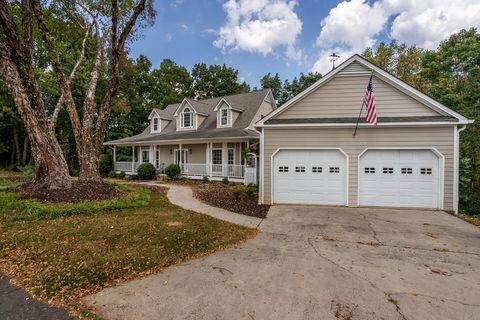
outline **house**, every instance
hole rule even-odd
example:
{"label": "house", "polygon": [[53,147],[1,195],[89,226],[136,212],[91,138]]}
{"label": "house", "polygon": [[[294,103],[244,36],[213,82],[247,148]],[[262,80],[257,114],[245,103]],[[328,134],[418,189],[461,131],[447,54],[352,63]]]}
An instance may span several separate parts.
{"label": "house", "polygon": [[[260,204],[304,204],[373,207],[424,208],[458,211],[458,198],[459,134],[471,121],[403,82],[358,55],[354,55],[311,86],[259,121],[256,126],[260,132]],[[378,126],[367,123],[363,112],[355,137],[353,133],[371,74],[378,118]]]}
{"label": "house", "polygon": [[[232,181],[256,183],[258,178],[256,165],[254,160],[249,161],[244,157],[249,150],[258,149],[260,134],[254,127],[255,123],[275,109],[275,101],[269,89],[202,100],[197,100],[185,98],[181,103],[168,105],[165,109],[153,109],[149,116],[150,125],[141,134],[123,139],[106,142],[105,145],[114,146],[114,169],[129,174],[135,173],[140,163],[151,162],[160,173],[168,165],[174,163],[179,165],[183,176],[200,179],[206,176],[213,180],[220,180],[226,177]],[[116,150],[117,146],[130,147],[132,151],[132,161],[116,161]]]}

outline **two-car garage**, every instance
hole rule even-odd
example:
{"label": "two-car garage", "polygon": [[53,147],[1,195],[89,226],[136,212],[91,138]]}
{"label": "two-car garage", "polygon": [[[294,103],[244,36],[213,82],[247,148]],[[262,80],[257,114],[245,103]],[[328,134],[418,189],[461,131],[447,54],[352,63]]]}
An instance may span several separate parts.
{"label": "two-car garage", "polygon": [[[357,184],[357,206],[372,206],[424,208],[441,208],[442,194],[442,157],[433,150],[426,149],[410,150],[367,149],[353,157],[349,157],[347,153],[340,149],[293,149],[279,149],[272,157],[272,191],[273,203],[286,204],[348,205],[349,191],[349,185]],[[349,177],[348,162],[358,168],[356,177]]]}

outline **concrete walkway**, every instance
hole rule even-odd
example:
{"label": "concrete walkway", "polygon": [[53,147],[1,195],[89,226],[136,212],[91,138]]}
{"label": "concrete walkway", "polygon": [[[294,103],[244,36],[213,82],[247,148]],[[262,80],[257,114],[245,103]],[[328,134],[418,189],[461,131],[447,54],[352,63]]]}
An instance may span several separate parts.
{"label": "concrete walkway", "polygon": [[164,184],[156,182],[140,182],[134,184],[153,186],[165,187],[169,189],[167,195],[170,202],[185,209],[208,215],[221,220],[251,228],[258,228],[258,227],[264,219],[244,215],[208,205],[193,197],[193,193],[191,188],[187,186],[168,184]]}

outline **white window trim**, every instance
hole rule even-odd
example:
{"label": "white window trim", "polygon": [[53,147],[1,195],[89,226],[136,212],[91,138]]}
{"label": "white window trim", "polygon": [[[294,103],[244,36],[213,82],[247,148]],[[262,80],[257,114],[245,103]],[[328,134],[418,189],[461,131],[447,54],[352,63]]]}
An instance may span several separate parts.
{"label": "white window trim", "polygon": [[[194,113],[190,107],[187,106],[183,108],[179,115],[180,115],[179,122],[180,122],[179,124],[181,129],[187,129],[194,128],[194,118],[195,114]],[[184,115],[188,113],[190,113],[191,117],[190,122],[191,120],[191,125],[189,126],[184,126]],[[185,112],[185,109],[189,108],[189,112]]]}
{"label": "white window trim", "polygon": [[[230,127],[231,125],[231,110],[227,107],[223,107],[218,110],[218,120],[217,127]],[[227,113],[227,120],[226,124],[222,124],[222,113],[225,109]]]}
{"label": "white window trim", "polygon": [[[161,119],[158,117],[156,116],[152,118],[151,123],[151,131],[152,133],[156,133],[161,132]],[[157,130],[154,129],[154,121],[157,120]]]}

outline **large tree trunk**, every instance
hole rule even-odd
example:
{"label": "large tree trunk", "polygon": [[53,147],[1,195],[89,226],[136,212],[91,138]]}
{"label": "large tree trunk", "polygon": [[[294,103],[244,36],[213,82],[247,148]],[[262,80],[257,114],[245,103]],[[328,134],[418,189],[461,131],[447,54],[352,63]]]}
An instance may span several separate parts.
{"label": "large tree trunk", "polygon": [[37,110],[44,110],[43,107],[36,106],[29,98],[25,90],[22,82],[15,66],[8,57],[0,57],[0,71],[12,97],[16,107],[24,123],[32,148],[32,157],[35,163],[36,170],[33,185],[34,188],[48,188],[52,189],[63,188],[67,188],[71,186],[71,178],[69,174],[68,167],[59,143],[55,136],[50,129],[46,114]]}
{"label": "large tree trunk", "polygon": [[85,182],[98,183],[103,183],[103,180],[100,175],[99,170],[99,165],[101,153],[101,146],[100,149],[93,139],[89,136],[90,137],[84,137],[83,143],[77,145],[78,150],[77,151],[79,158],[79,168],[80,170],[79,181]]}

